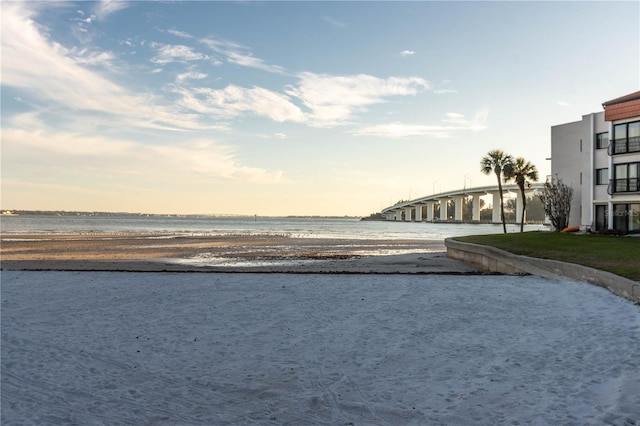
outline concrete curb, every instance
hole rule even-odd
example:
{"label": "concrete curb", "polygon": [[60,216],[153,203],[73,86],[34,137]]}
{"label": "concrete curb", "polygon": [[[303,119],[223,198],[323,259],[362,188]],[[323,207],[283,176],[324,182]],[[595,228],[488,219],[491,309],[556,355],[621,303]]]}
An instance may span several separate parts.
{"label": "concrete curb", "polygon": [[529,274],[556,279],[568,279],[585,282],[605,288],[617,295],[636,303],[640,303],[640,283],[611,273],[580,265],[552,260],[528,257],[507,252],[493,247],[470,243],[462,242],[447,238],[445,242],[448,257],[455,259],[484,271],[507,274]]}

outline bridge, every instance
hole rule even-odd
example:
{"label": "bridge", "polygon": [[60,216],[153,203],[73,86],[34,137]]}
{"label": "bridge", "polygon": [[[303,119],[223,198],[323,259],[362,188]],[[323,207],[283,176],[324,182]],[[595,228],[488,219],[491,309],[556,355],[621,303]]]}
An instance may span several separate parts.
{"label": "bridge", "polygon": [[[448,200],[454,200],[455,206],[454,221],[463,222],[463,201],[469,197],[473,197],[472,204],[472,222],[480,222],[480,197],[493,195],[492,212],[492,223],[501,223],[500,206],[500,189],[496,186],[489,186],[463,189],[435,194],[403,202],[384,208],[381,213],[386,220],[397,221],[424,221],[435,222],[448,220]],[[516,220],[519,221],[522,216],[523,205],[520,190],[516,184],[502,185],[503,194],[516,193]],[[525,193],[543,189],[545,183],[534,183],[529,185]],[[438,217],[434,216],[436,202],[440,208]]]}

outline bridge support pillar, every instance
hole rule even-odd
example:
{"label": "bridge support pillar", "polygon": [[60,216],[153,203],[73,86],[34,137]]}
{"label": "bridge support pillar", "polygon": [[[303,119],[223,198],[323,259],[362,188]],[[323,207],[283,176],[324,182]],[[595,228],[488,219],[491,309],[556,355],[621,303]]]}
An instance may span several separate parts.
{"label": "bridge support pillar", "polygon": [[448,220],[448,199],[444,198],[439,200],[438,200],[440,207],[440,211],[438,219],[442,221],[444,221]]}
{"label": "bridge support pillar", "polygon": [[415,219],[417,222],[421,222],[422,221],[423,213],[422,215],[423,206],[419,204],[419,205],[416,206],[416,215]]}
{"label": "bridge support pillar", "polygon": [[454,219],[457,221],[462,221],[463,219],[463,214],[464,196],[457,196],[454,198],[455,204],[455,214]]}
{"label": "bridge support pillar", "polygon": [[413,209],[412,207],[408,207],[406,208],[405,209],[405,221],[409,221],[408,222],[412,221],[412,215]]}
{"label": "bridge support pillar", "polygon": [[426,220],[429,221],[433,221],[434,219],[434,206],[435,202],[431,201],[428,201],[426,205]]}
{"label": "bridge support pillar", "polygon": [[501,223],[502,221],[501,217],[500,200],[500,192],[498,191],[494,191],[493,193],[492,191],[493,199],[492,218],[492,222],[495,223]]}
{"label": "bridge support pillar", "polygon": [[480,194],[473,194],[472,209],[472,221],[480,221]]}

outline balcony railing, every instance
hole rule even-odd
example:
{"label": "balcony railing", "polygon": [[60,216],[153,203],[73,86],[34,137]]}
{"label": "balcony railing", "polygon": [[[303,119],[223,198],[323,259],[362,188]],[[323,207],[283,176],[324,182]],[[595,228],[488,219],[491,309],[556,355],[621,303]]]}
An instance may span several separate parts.
{"label": "balcony railing", "polygon": [[640,179],[636,178],[628,178],[624,179],[609,179],[608,191],[607,191],[610,195],[618,193],[640,192]]}
{"label": "balcony railing", "polygon": [[640,137],[628,137],[630,138],[618,139],[610,139],[608,147],[608,154],[611,155],[622,154],[636,152],[640,152]]}

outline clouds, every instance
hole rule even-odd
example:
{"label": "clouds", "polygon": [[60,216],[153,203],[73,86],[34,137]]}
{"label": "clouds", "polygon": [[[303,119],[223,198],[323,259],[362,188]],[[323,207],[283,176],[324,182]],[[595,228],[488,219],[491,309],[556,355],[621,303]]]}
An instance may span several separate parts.
{"label": "clouds", "polygon": [[118,0],[101,0],[95,5],[94,12],[97,18],[102,20],[106,19],[111,15],[118,11],[122,10],[128,7],[128,3],[126,1]]}
{"label": "clouds", "polygon": [[441,121],[443,124],[432,125],[416,124],[411,124],[395,122],[363,127],[353,132],[357,136],[371,136],[398,139],[402,139],[412,137],[424,137],[447,138],[451,137],[458,132],[465,131],[479,131],[487,128],[486,121],[489,113],[488,108],[483,108],[475,114],[473,119],[467,119],[463,114],[455,113],[447,113]]}
{"label": "clouds", "polygon": [[253,68],[271,73],[282,74],[286,74],[286,69],[280,66],[268,64],[263,60],[254,56],[247,47],[241,45],[227,40],[208,37],[200,40],[201,43],[223,58],[227,63],[234,64],[245,67]]}
{"label": "clouds", "polygon": [[110,116],[115,117],[122,123],[142,127],[199,127],[187,116],[179,117],[169,108],[154,103],[151,95],[132,92],[103,76],[84,67],[88,64],[107,64],[114,59],[112,54],[104,52],[72,51],[50,40],[40,29],[32,19],[32,12],[23,8],[21,3],[3,4],[2,48],[3,55],[2,70],[2,84],[19,90],[29,94],[32,103],[49,108],[54,106],[61,112],[80,114],[101,114],[100,121]]}
{"label": "clouds", "polygon": [[195,51],[190,47],[183,45],[170,45],[155,43],[151,43],[152,48],[156,49],[156,55],[151,60],[152,63],[163,65],[176,61],[181,62],[199,61],[208,59],[208,56]]}
{"label": "clouds", "polygon": [[254,114],[278,122],[290,121],[295,122],[304,122],[304,115],[300,109],[293,104],[287,96],[282,94],[258,87],[246,88],[235,85],[230,85],[222,89],[212,89],[203,87],[191,89],[179,89],[175,90],[183,97],[177,102],[184,108],[204,114],[212,114],[225,119],[237,117],[244,113]]}
{"label": "clouds", "polygon": [[207,77],[207,74],[202,73],[190,71],[176,75],[176,83],[180,83],[184,82],[188,80],[199,80],[203,79]]}
{"label": "clouds", "polygon": [[[123,61],[114,52],[97,50],[86,47],[68,49],[51,41],[30,18],[31,12],[20,6],[5,6],[3,32],[3,83],[29,92],[43,104],[57,104],[69,110],[102,113],[117,119],[139,127],[173,127],[182,129],[229,128],[229,120],[247,116],[263,117],[278,123],[291,122],[316,127],[357,126],[365,129],[351,132],[359,135],[377,126],[364,124],[370,107],[403,97],[416,97],[433,90],[431,83],[421,76],[381,77],[369,74],[333,74],[308,71],[294,72],[255,56],[247,46],[218,37],[208,36],[198,38],[175,27],[165,32],[184,41],[176,44],[151,41],[141,44],[151,50],[149,74],[157,74],[170,63],[174,79],[163,87],[164,91],[176,95],[176,99],[165,98],[160,90],[154,93],[137,93],[113,82],[107,75],[90,71],[86,66],[101,66],[108,72],[116,61]],[[288,83],[273,87],[262,87],[259,83],[248,86],[231,82],[219,88],[216,70],[223,64],[252,69],[281,76]],[[95,10],[103,19],[123,8],[120,2],[101,2]],[[401,134],[433,134],[422,127]],[[414,55],[413,51],[405,50],[403,56]]]}
{"label": "clouds", "polygon": [[429,89],[429,83],[424,79],[417,77],[392,77],[385,79],[365,74],[338,76],[305,72],[298,75],[298,85],[288,87],[286,93],[298,99],[311,111],[308,122],[313,125],[320,126],[331,126],[341,124],[351,119],[356,112],[365,110],[365,107],[384,102],[390,97],[416,95],[419,91]]}
{"label": "clouds", "polygon": [[[182,45],[158,46],[158,52],[152,61],[159,64],[164,64],[175,61],[197,61],[215,58],[216,64],[225,63],[295,78],[296,82],[286,85],[282,92],[275,90],[259,87],[244,88],[233,84],[221,89],[214,89],[203,87],[184,88],[178,91],[183,98],[178,103],[185,108],[202,113],[215,114],[225,118],[238,117],[244,113],[270,118],[277,122],[288,122],[305,123],[314,127],[332,127],[346,124],[356,117],[358,112],[366,112],[366,106],[387,102],[388,98],[398,96],[413,96],[432,88],[426,79],[419,77],[394,77],[382,78],[366,74],[350,75],[320,74],[306,71],[294,73],[281,66],[268,63],[262,59],[254,56],[248,47],[222,38],[206,37],[198,40],[199,43],[209,49],[214,56],[208,56]],[[194,37],[178,30],[170,30],[171,34],[185,39]]]}
{"label": "clouds", "polygon": [[317,127],[331,127],[349,124],[360,113],[366,112],[366,107],[377,104],[387,102],[389,98],[399,96],[414,96],[430,87],[426,80],[416,77],[392,77],[384,79],[365,74],[338,76],[305,72],[300,74],[296,84],[288,85],[282,93],[259,87],[247,88],[235,85],[229,85],[222,89],[213,89],[204,87],[190,88],[177,88],[173,91],[182,97],[177,103],[185,109],[203,114],[211,114],[225,118],[234,118],[246,113],[268,118],[277,122],[291,122],[302,123]]}
{"label": "clouds", "polygon": [[45,128],[36,132],[28,129],[11,128],[3,130],[3,155],[11,156],[13,164],[7,166],[6,173],[25,182],[38,182],[45,176],[51,176],[63,170],[75,180],[74,186],[79,181],[98,183],[108,181],[119,181],[133,178],[150,184],[170,178],[175,184],[187,184],[191,182],[210,182],[214,180],[243,181],[264,184],[273,183],[282,179],[282,172],[244,166],[238,160],[235,148],[208,140],[196,140],[168,145],[150,145],[128,140],[108,138],[96,135],[84,135]]}
{"label": "clouds", "polygon": [[[174,21],[166,12],[201,7],[199,2],[184,4],[103,2],[99,3],[11,2],[2,5],[2,87],[9,102],[3,105],[3,180],[15,189],[23,184],[33,188],[69,188],[73,192],[98,188],[117,193],[134,188],[162,193],[158,185],[173,186],[179,194],[210,185],[228,195],[255,185],[271,185],[269,189],[295,186],[303,194],[308,193],[302,182],[313,182],[315,176],[326,175],[322,182],[334,182],[341,170],[353,170],[353,159],[335,163],[336,145],[360,154],[364,136],[393,139],[454,137],[455,133],[482,129],[485,123],[482,118],[450,113],[439,119],[407,119],[423,116],[413,111],[437,98],[437,92],[450,88],[449,82],[435,84],[406,65],[412,63],[391,52],[387,60],[397,62],[398,67],[371,68],[370,64],[343,66],[339,60],[314,60],[294,58],[286,47],[255,39],[223,26],[198,25],[183,27],[194,18]],[[333,34],[350,32],[346,24],[325,19],[333,27],[322,25]],[[122,25],[112,19],[139,23],[141,28]],[[223,38],[227,33],[243,38],[239,41]],[[406,58],[416,54],[408,49],[400,54]],[[14,190],[15,199],[20,199],[20,190]],[[288,37],[281,35],[278,44]]]}

